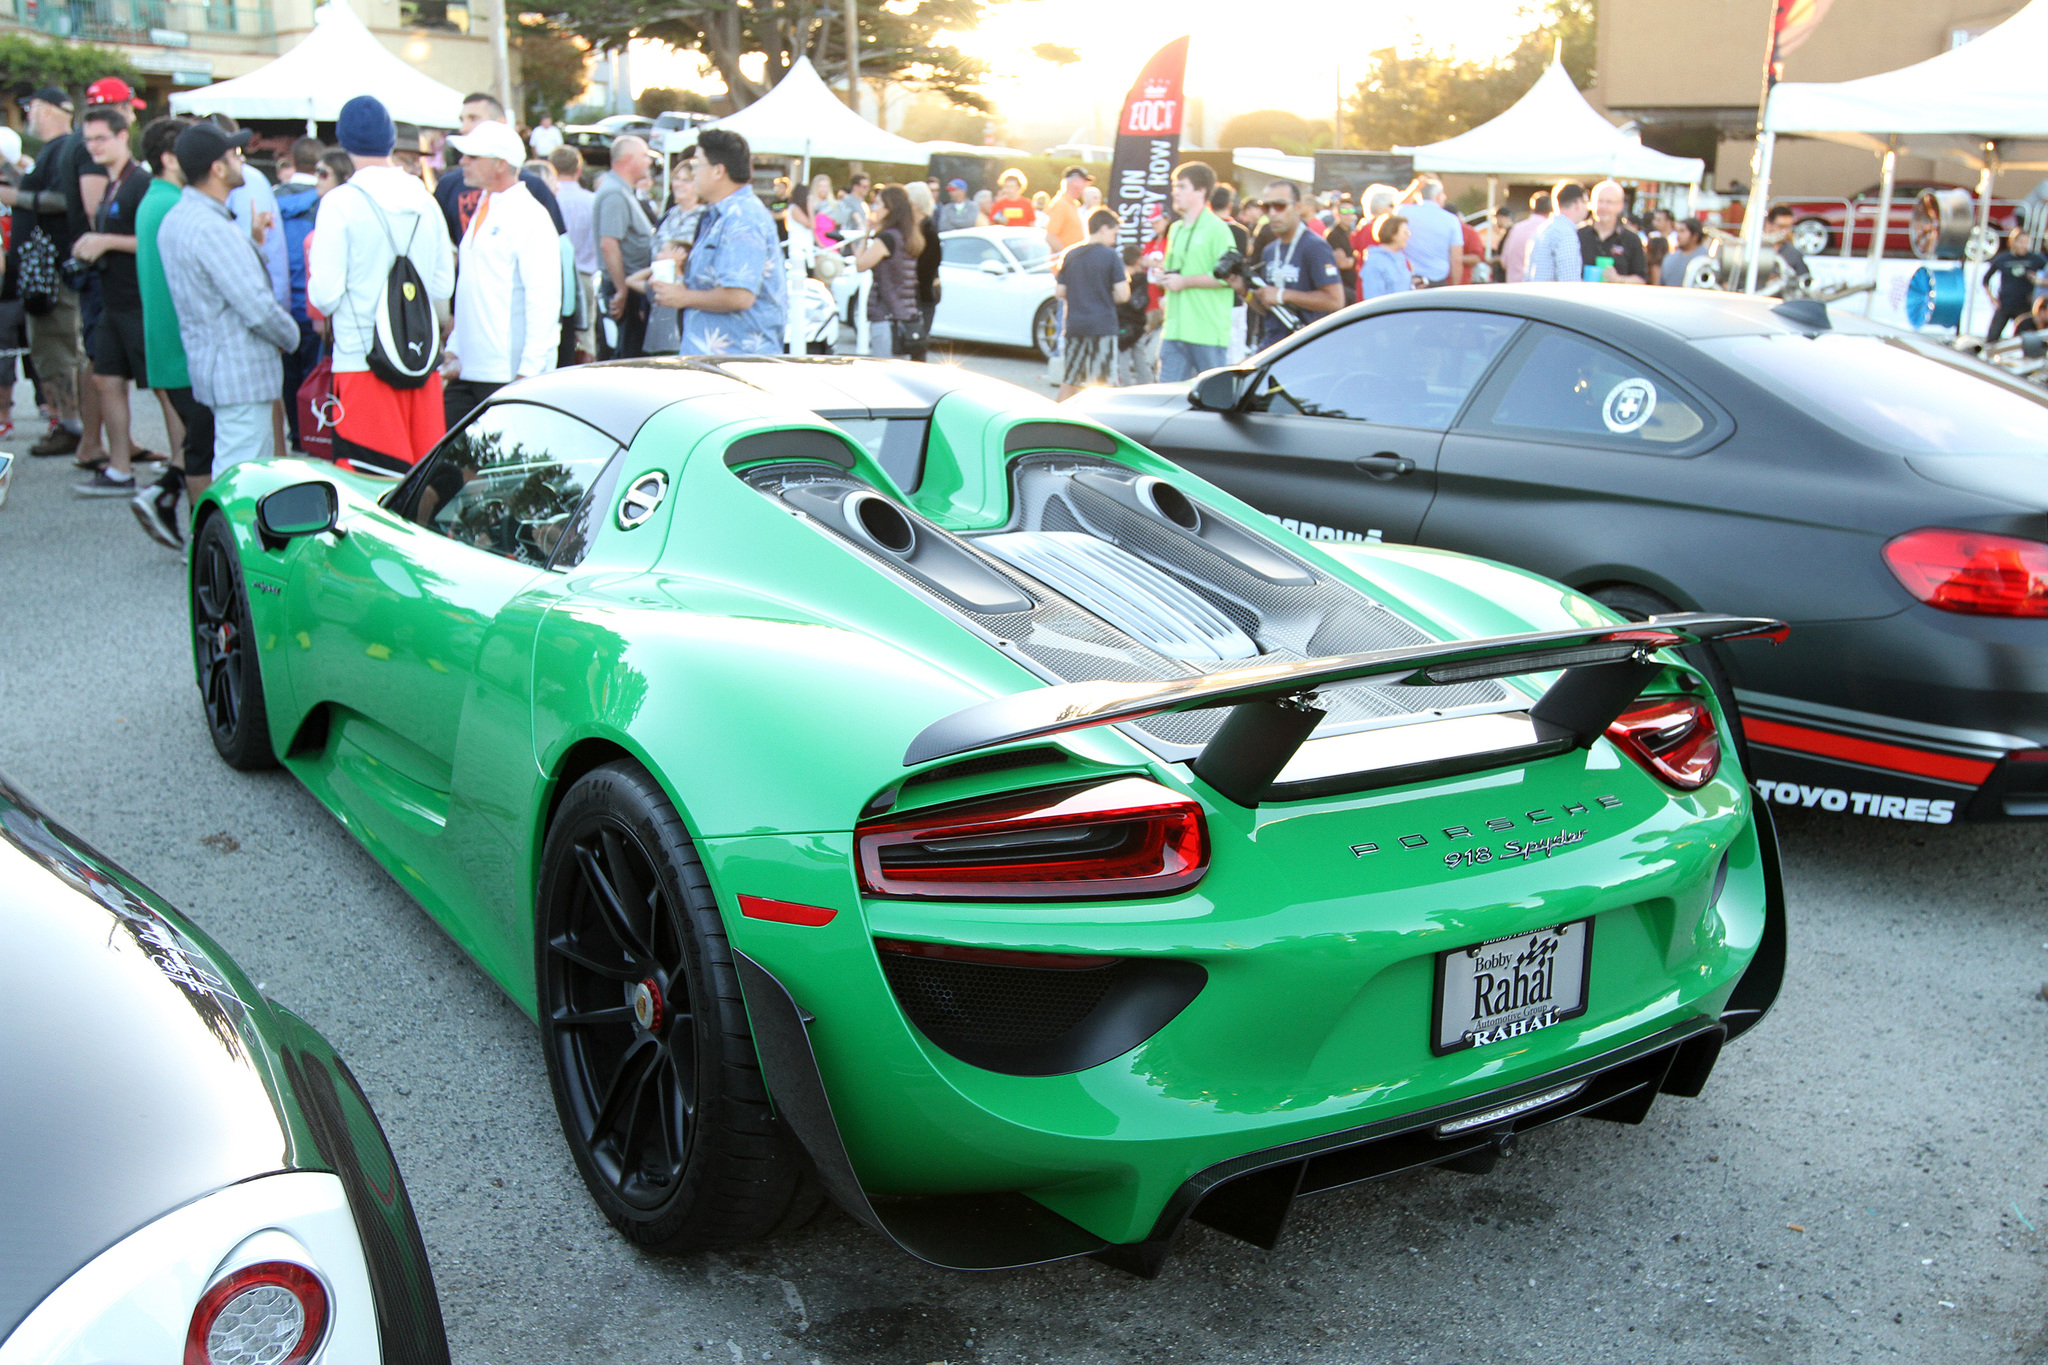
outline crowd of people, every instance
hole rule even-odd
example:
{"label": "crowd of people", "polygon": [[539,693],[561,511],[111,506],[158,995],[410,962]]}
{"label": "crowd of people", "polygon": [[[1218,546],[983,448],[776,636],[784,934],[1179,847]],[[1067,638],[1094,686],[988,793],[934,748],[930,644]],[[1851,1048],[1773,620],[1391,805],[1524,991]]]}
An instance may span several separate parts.
{"label": "crowd of people", "polygon": [[[371,94],[347,102],[329,144],[305,136],[280,149],[276,182],[244,158],[253,136],[225,115],[133,122],[143,102],[117,77],[89,86],[82,116],[62,89],[42,88],[21,102],[41,149],[31,164],[0,127],[0,205],[9,210],[0,349],[25,356],[50,427],[29,453],[75,460],[81,496],[127,498],[146,532],[179,548],[190,499],[234,463],[300,450],[356,470],[401,475],[483,400],[511,381],[582,361],[658,354],[765,355],[784,351],[792,285],[854,269],[872,275],[865,308],[873,354],[924,360],[940,292],[940,234],[981,225],[1041,231],[1055,266],[1059,337],[1050,377],[1063,399],[1088,386],[1182,380],[1235,361],[1350,303],[1391,293],[1490,279],[1680,285],[1706,248],[1699,220],[1631,219],[1621,185],[1563,183],[1479,227],[1455,213],[1434,176],[1311,199],[1286,179],[1242,199],[1201,160],[1174,167],[1170,197],[1134,244],[1085,167],[1066,167],[1055,190],[1035,193],[1014,168],[976,195],[962,178],[878,185],[862,174],[757,193],[746,139],[713,127],[674,162],[660,208],[651,191],[657,156],[641,136],[619,136],[594,178],[549,119],[523,138],[491,94],[467,97],[458,130],[433,151]],[[1998,263],[2002,318],[2028,311],[2039,258],[2021,242]],[[137,391],[154,392],[170,437],[168,456],[137,447],[129,404]],[[1788,254],[1789,211],[1772,210],[1765,237]],[[0,393],[11,393],[13,354],[0,356]]]}
{"label": "crowd of people", "polygon": [[[29,454],[73,459],[81,497],[127,498],[145,532],[179,549],[191,499],[234,464],[294,451],[320,453],[355,471],[400,475],[500,386],[577,361],[658,353],[771,353],[783,350],[783,229],[752,191],[752,153],[740,135],[710,129],[677,162],[665,212],[656,212],[646,179],[653,160],[644,139],[620,138],[596,184],[549,120],[524,140],[494,96],[470,95],[435,164],[416,127],[396,122],[378,98],[360,95],[341,108],[330,145],[306,136],[280,152],[275,181],[245,157],[255,135],[225,115],[134,122],[144,103],[117,77],[90,85],[82,113],[63,89],[47,86],[20,101],[41,148],[30,163],[11,129],[0,132],[0,206],[6,210],[7,268],[0,304],[0,394],[11,400],[15,354],[25,356],[48,427]],[[141,449],[132,437],[131,394],[147,392],[161,405],[170,453]],[[882,203],[897,209],[896,250],[916,249],[916,222],[883,190]],[[0,410],[0,437],[12,432],[11,412]]]}

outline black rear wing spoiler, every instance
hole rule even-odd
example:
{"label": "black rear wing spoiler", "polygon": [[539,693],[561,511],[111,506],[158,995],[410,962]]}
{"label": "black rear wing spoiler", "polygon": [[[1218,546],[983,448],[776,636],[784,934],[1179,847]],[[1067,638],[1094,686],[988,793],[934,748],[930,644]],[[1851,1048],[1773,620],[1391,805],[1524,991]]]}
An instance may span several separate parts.
{"label": "black rear wing spoiler", "polygon": [[1387,678],[1406,685],[1441,685],[1560,670],[1563,674],[1528,712],[1540,738],[1556,750],[1590,747],[1662,667],[1650,657],[1656,649],[1749,639],[1784,640],[1789,627],[1779,620],[1705,613],[1676,613],[1620,625],[1509,635],[1251,667],[1157,682],[1092,681],[1057,685],[992,699],[960,710],[928,726],[911,743],[903,761],[908,767],[1006,743],[1181,711],[1229,706],[1231,714],[1194,762],[1194,772],[1217,791],[1242,805],[1255,806],[1325,714],[1313,704],[1317,688],[1345,682]]}

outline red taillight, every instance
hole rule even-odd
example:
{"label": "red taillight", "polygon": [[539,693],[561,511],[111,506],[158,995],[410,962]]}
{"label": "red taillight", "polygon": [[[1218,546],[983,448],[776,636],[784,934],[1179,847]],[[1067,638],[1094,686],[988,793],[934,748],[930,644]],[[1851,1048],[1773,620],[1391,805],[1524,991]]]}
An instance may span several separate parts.
{"label": "red taillight", "polygon": [[1939,609],[1964,614],[2022,617],[2048,617],[2048,543],[2001,535],[1944,528],[1923,528],[1895,538],[1884,546],[1884,559],[1895,577],[1917,599]]}
{"label": "red taillight", "polygon": [[236,1270],[207,1289],[191,1315],[183,1365],[299,1365],[313,1355],[322,1342],[330,1313],[328,1293],[317,1275],[305,1267],[288,1261],[265,1261]]}
{"label": "red taillight", "polygon": [[1143,778],[1123,778],[1093,786],[1053,788],[893,817],[862,825],[856,832],[861,886],[870,895],[935,899],[1058,899],[1157,894],[1189,887],[1205,874],[1208,858],[1205,824],[1196,801]]}
{"label": "red taillight", "polygon": [[1681,790],[1695,790],[1712,779],[1718,767],[1722,747],[1710,712],[1704,703],[1690,698],[1664,697],[1639,701],[1609,725],[1606,732],[1609,739],[1662,781]]}

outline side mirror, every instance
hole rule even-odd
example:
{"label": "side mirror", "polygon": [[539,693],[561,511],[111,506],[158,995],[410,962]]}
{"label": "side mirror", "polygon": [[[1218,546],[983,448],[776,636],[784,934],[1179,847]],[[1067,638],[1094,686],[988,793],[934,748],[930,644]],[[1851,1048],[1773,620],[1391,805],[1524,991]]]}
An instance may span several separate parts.
{"label": "side mirror", "polygon": [[276,490],[257,501],[256,522],[261,542],[267,550],[282,550],[291,538],[337,530],[338,496],[333,484],[323,481],[311,481]]}
{"label": "side mirror", "polygon": [[995,276],[1010,274],[1010,266],[1005,262],[998,259],[985,259],[979,263],[979,268],[982,273]]}
{"label": "side mirror", "polygon": [[1189,406],[1205,411],[1226,412],[1235,411],[1248,392],[1255,377],[1255,371],[1247,368],[1222,368],[1208,371],[1197,377],[1188,392]]}

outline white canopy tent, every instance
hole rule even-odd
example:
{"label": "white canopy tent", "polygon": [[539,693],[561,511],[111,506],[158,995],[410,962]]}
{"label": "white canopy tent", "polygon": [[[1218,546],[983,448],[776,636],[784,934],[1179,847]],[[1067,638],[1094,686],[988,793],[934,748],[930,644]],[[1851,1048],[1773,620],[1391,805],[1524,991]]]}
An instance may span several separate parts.
{"label": "white canopy tent", "polygon": [[1767,207],[1775,140],[1780,135],[1813,137],[1865,148],[1882,155],[1881,202],[1873,227],[1870,258],[1874,272],[1882,256],[1899,152],[1956,159],[1979,171],[1979,227],[1988,227],[1993,178],[1999,169],[2048,169],[2048,89],[2039,80],[2037,54],[2048,40],[2048,0],[2033,0],[2024,9],[1974,41],[1898,70],[1838,83],[1777,83],[1766,101],[1749,209],[1743,222],[1749,289],[1754,290],[1763,211]]}
{"label": "white canopy tent", "polygon": [[1413,156],[1416,170],[1541,180],[1569,177],[1601,178],[1697,185],[1705,172],[1702,159],[1675,157],[1650,149],[1608,121],[1586,101],[1556,58],[1527,92],[1501,115],[1459,136],[1423,146],[1393,148],[1395,153]]}
{"label": "white canopy tent", "polygon": [[931,153],[922,145],[889,132],[863,119],[829,90],[807,57],[799,58],[782,80],[758,101],[705,127],[731,130],[745,136],[753,153],[809,158],[822,157],[926,166]]}
{"label": "white canopy tent", "polygon": [[1031,155],[1028,151],[1009,147],[966,143],[942,139],[927,141],[920,144],[928,155],[951,154],[995,158],[1025,157]]}
{"label": "white canopy tent", "polygon": [[1258,147],[1236,147],[1230,152],[1236,166],[1255,173],[1310,186],[1314,182],[1315,166],[1313,157],[1287,154],[1276,148]]}
{"label": "white canopy tent", "polygon": [[348,99],[368,93],[382,100],[394,120],[431,128],[459,127],[462,92],[429,77],[383,45],[345,2],[321,5],[314,13],[314,27],[297,44],[274,60],[248,74],[194,90],[173,93],[168,102],[173,113],[199,115],[221,112],[239,119],[304,119],[310,136],[316,122],[336,120]]}

